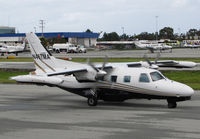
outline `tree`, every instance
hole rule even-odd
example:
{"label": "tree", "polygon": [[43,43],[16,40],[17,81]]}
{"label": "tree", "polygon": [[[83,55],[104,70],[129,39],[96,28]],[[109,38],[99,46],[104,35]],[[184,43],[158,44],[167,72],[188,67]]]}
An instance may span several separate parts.
{"label": "tree", "polygon": [[174,32],[173,28],[169,27],[165,27],[159,31],[159,35],[161,39],[169,39],[173,40],[174,38]]}
{"label": "tree", "polygon": [[129,35],[125,34],[124,34],[120,36],[120,40],[124,40],[125,41],[130,39]]}
{"label": "tree", "polygon": [[48,40],[47,42],[46,38],[42,37],[39,39],[41,40],[41,44],[46,47],[47,45],[48,47]]}
{"label": "tree", "polygon": [[84,32],[90,33],[94,33],[89,29],[88,29]]}
{"label": "tree", "polygon": [[194,39],[194,36],[198,35],[199,33],[197,29],[190,29],[187,33],[188,38]]}
{"label": "tree", "polygon": [[103,36],[100,40],[103,41],[120,41],[120,39],[119,35],[115,32],[107,33],[105,32]]}
{"label": "tree", "polygon": [[155,38],[155,34],[153,33],[143,32],[138,35],[134,37],[138,39],[141,40],[154,40]]}

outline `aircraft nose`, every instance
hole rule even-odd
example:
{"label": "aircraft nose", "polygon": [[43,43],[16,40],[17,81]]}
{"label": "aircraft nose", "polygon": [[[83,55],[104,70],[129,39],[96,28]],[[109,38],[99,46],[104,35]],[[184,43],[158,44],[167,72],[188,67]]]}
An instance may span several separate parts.
{"label": "aircraft nose", "polygon": [[186,86],[184,90],[186,91],[184,93],[190,96],[192,96],[194,93],[194,91],[191,87],[187,86]]}
{"label": "aircraft nose", "polygon": [[188,96],[192,96],[194,94],[194,90],[190,87],[184,84],[178,83],[177,84],[177,85],[179,89],[177,91],[181,94],[179,95]]}

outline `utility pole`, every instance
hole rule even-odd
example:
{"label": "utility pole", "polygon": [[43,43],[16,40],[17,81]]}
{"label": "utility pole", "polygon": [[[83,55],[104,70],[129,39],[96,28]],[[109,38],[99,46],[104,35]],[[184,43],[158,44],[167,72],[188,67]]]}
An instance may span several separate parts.
{"label": "utility pole", "polygon": [[36,27],[34,27],[34,30],[36,34]]}
{"label": "utility pole", "polygon": [[43,33],[45,25],[44,27],[44,23],[45,24],[44,20],[40,20],[40,27],[42,31],[42,36],[43,38]]}
{"label": "utility pole", "polygon": [[156,20],[156,35],[155,33],[156,37],[156,40],[158,40],[158,16],[155,16]]}

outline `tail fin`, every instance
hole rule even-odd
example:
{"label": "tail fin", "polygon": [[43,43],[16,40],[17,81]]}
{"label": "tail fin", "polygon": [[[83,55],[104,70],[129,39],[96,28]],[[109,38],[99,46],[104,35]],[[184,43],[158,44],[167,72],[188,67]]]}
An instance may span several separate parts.
{"label": "tail fin", "polygon": [[22,45],[24,47],[23,51],[27,50],[27,45],[25,41],[24,41]]}
{"label": "tail fin", "polygon": [[32,56],[34,60],[34,63],[36,67],[36,71],[39,70],[44,73],[50,72],[54,72],[57,70],[55,70],[57,66],[56,64],[56,60],[46,49],[41,43],[41,42],[37,36],[33,33],[27,33],[26,36],[27,39],[29,44]]}

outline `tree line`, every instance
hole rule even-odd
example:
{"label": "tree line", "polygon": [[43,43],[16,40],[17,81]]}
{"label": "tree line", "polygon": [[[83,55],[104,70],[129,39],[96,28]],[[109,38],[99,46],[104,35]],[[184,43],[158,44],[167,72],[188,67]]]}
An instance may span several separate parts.
{"label": "tree line", "polygon": [[159,39],[157,40],[163,39],[178,40],[180,41],[185,40],[189,40],[200,39],[200,30],[194,29],[189,29],[186,34],[182,33],[174,33],[174,29],[170,27],[165,27],[157,32],[153,33],[143,32],[139,34],[135,35],[129,35],[125,34],[119,35],[115,32],[107,33],[105,31],[102,37],[97,40],[100,41],[129,41],[138,39],[141,40],[154,40]]}

